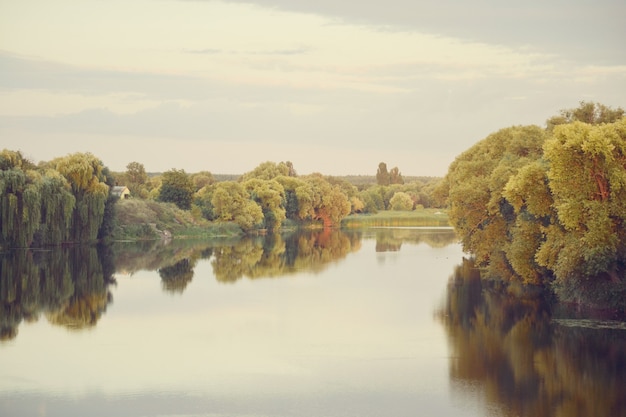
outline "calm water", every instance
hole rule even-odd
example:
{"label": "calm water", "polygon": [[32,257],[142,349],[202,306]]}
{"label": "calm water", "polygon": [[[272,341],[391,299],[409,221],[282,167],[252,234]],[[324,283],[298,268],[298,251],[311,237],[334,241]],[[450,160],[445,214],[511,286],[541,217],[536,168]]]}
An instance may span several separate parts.
{"label": "calm water", "polygon": [[0,334],[0,416],[563,416],[626,416],[626,324],[601,318],[577,317],[570,312],[553,311],[540,301],[518,301],[481,286],[476,271],[464,256],[451,230],[403,229],[371,229],[360,232],[309,233],[231,241],[119,244],[106,248],[79,247],[46,251],[22,251],[0,258]]}

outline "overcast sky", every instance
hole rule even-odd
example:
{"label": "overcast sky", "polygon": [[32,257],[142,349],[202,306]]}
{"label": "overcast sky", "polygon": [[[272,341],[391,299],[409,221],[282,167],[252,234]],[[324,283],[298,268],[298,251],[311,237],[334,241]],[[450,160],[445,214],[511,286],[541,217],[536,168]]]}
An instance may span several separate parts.
{"label": "overcast sky", "polygon": [[581,100],[596,101],[614,107],[626,107],[626,3],[622,0],[433,1],[419,0],[354,1],[315,0],[191,1],[169,0],[0,0],[0,148],[19,150],[36,162],[76,152],[92,152],[114,171],[124,171],[129,161],[141,162],[149,172],[183,169],[190,173],[205,170],[221,174],[241,174],[266,161],[292,161],[298,173],[351,174],[375,174],[379,162],[398,167],[404,175],[444,175],[454,157],[499,128],[522,124],[545,125],[545,120],[562,109],[576,107]]}

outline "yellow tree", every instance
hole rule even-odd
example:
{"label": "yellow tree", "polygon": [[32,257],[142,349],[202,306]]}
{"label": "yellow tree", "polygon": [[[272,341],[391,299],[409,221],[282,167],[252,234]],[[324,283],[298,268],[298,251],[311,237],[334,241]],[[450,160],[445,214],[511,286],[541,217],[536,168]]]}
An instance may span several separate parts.
{"label": "yellow tree", "polygon": [[233,221],[239,225],[244,231],[248,231],[261,224],[263,220],[263,213],[260,206],[250,199],[250,195],[240,183],[231,181],[225,181],[216,184],[212,194],[211,201],[213,208],[213,213],[218,220],[225,221]]}
{"label": "yellow tree", "polygon": [[76,200],[72,216],[72,223],[69,238],[74,241],[86,241],[95,240],[104,217],[105,202],[109,193],[109,187],[103,174],[103,167],[102,162],[90,153],[75,153],[70,155],[50,161],[56,170],[66,179]]}
{"label": "yellow tree", "polygon": [[600,278],[605,275],[613,281],[618,281],[623,278],[626,265],[626,117],[614,123],[594,125],[578,122],[555,127],[553,136],[545,145],[545,157],[549,164],[548,175],[550,191],[553,197],[557,220],[545,228],[546,240],[537,254],[538,263],[552,269],[559,280],[587,277]]}
{"label": "yellow tree", "polygon": [[514,209],[503,195],[504,188],[511,177],[517,174],[518,170],[541,157],[543,144],[546,137],[545,131],[537,126],[517,126],[504,129],[490,135],[457,157],[450,167],[446,179],[450,221],[459,234],[465,250],[472,252],[475,256],[479,265],[487,268],[490,274],[496,276],[511,276],[513,271],[506,255],[510,244],[511,229],[515,223]]}
{"label": "yellow tree", "polygon": [[242,184],[244,188],[250,195],[251,199],[257,203],[261,207],[264,218],[264,225],[266,229],[273,230],[279,229],[286,217],[286,211],[283,203],[285,196],[284,188],[280,183],[274,180],[249,179]]}
{"label": "yellow tree", "polygon": [[302,218],[309,218],[313,220],[322,220],[324,227],[328,228],[339,224],[343,218],[349,214],[351,210],[351,205],[349,199],[342,191],[340,186],[330,184],[321,174],[313,174],[305,178],[308,187],[301,187],[295,191],[300,193],[297,201],[302,202],[300,206],[300,214]]}

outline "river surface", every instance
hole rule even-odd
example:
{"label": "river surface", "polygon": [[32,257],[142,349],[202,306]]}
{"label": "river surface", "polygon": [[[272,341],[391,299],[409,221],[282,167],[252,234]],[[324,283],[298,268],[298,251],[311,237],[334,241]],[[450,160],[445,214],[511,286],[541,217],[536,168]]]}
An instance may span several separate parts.
{"label": "river surface", "polygon": [[102,248],[84,246],[50,250],[20,251],[0,256],[0,416],[274,416],[562,416],[626,416],[626,323],[557,309],[539,300],[520,300],[486,287],[450,229],[396,228],[344,232],[308,232],[234,240],[121,243]]}

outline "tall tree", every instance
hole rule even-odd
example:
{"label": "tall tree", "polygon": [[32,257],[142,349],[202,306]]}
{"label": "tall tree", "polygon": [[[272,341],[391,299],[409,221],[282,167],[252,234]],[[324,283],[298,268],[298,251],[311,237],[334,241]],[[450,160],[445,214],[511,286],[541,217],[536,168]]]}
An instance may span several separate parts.
{"label": "tall tree", "polygon": [[380,162],[378,168],[376,176],[377,184],[380,185],[385,186],[390,184],[390,176],[387,167],[386,163],[382,162]]}
{"label": "tall tree", "polygon": [[90,153],[75,153],[52,161],[58,172],[65,177],[70,186],[76,202],[72,216],[72,223],[69,237],[73,241],[92,241],[97,239],[98,232],[103,221],[106,201],[109,194],[109,189],[103,171],[104,166],[100,160]]}
{"label": "tall tree", "polygon": [[129,189],[132,196],[143,198],[147,196],[146,184],[148,180],[148,176],[145,170],[144,165],[138,162],[134,161],[127,164],[126,169],[125,175],[127,183],[125,184]]}
{"label": "tall tree", "polygon": [[29,165],[20,152],[4,150],[0,153],[0,246],[7,247],[26,247],[30,245],[39,226],[41,200],[39,175],[35,171],[31,170]]}
{"label": "tall tree", "polygon": [[392,184],[404,184],[404,180],[400,172],[398,167],[393,167],[389,173],[389,183]]}

